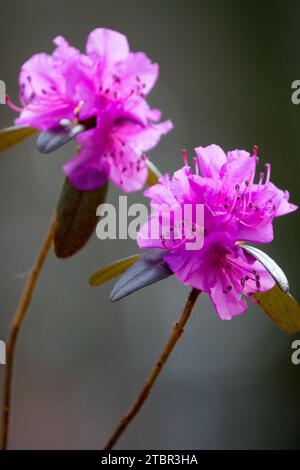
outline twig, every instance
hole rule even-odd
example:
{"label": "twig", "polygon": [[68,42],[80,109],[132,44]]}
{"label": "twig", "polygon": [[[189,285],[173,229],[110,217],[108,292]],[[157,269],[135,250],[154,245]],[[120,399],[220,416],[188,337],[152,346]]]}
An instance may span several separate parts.
{"label": "twig", "polygon": [[2,414],[1,439],[1,450],[6,450],[8,442],[9,423],[11,407],[11,394],[14,360],[17,337],[25,317],[26,312],[30,304],[33,292],[53,240],[55,229],[55,213],[52,217],[51,222],[43,243],[25,286],[23,293],[16,311],[10,326],[7,343],[6,363],[4,381],[4,392]]}
{"label": "twig", "polygon": [[184,327],[188,320],[197,299],[200,293],[200,291],[196,289],[192,289],[190,293],[181,317],[179,321],[174,324],[173,331],[166,345],[164,350],[147,379],[135,403],[129,412],[120,421],[117,427],[105,446],[103,450],[109,450],[113,448],[127,427],[137,414],[146,400],[158,376],[179,339],[184,331]]}

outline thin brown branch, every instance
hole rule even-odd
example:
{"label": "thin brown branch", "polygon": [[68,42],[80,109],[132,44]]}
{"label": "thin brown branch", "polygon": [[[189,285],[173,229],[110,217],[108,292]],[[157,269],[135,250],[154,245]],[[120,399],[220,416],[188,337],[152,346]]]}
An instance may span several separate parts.
{"label": "thin brown branch", "polygon": [[143,405],[147,398],[158,376],[182,334],[185,326],[189,318],[193,308],[200,293],[200,291],[196,289],[192,289],[190,293],[181,317],[179,321],[175,323],[172,333],[167,343],[163,352],[159,358],[147,379],[136,401],[130,411],[120,421],[117,427],[105,446],[103,450],[108,450],[112,449],[126,429],[127,427],[137,414]]}
{"label": "thin brown branch", "polygon": [[41,271],[52,243],[54,237],[55,227],[55,215],[53,215],[51,220],[50,225],[29,277],[24,288],[23,293],[16,311],[10,326],[7,343],[6,362],[4,381],[4,390],[2,414],[1,437],[1,450],[6,450],[8,443],[8,437],[11,406],[11,394],[14,360],[17,337],[25,317],[27,311],[30,304],[34,289],[36,285]]}

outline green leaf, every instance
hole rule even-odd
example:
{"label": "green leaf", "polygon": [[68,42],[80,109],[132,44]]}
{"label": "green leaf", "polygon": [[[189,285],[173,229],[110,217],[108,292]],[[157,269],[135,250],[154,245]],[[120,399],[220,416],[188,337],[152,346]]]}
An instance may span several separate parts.
{"label": "green leaf", "polygon": [[296,300],[288,293],[283,292],[277,284],[270,291],[255,293],[254,297],[258,302],[261,307],[281,329],[290,334],[298,332],[300,329],[300,308]]}
{"label": "green leaf", "polygon": [[155,165],[149,160],[147,160],[148,171],[147,184],[148,186],[152,186],[158,183],[159,179],[162,175]]}
{"label": "green leaf", "polygon": [[142,255],[141,254],[137,254],[117,261],[102,268],[93,274],[90,279],[90,286],[95,287],[104,283],[126,272],[128,268],[134,264]]}
{"label": "green leaf", "polygon": [[4,151],[9,148],[17,144],[23,140],[38,131],[37,130],[27,126],[13,126],[0,130],[0,151]]}
{"label": "green leaf", "polygon": [[78,251],[86,244],[93,232],[98,221],[96,214],[97,207],[104,202],[106,196],[108,184],[107,183],[100,188],[92,191],[80,191],[74,188],[66,178],[58,204],[57,211],[57,219],[56,230],[54,238],[54,246],[57,257],[62,258],[67,258],[73,255]]}

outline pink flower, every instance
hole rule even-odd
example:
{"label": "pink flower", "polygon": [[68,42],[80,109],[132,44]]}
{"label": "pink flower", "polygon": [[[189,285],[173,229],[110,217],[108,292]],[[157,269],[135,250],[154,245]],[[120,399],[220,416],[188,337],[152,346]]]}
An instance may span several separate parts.
{"label": "pink flower", "polygon": [[167,133],[173,127],[170,121],[159,123],[161,112],[150,108],[145,98],[154,85],[158,76],[158,65],[151,62],[143,52],[134,53],[130,52],[126,37],[120,33],[106,29],[95,29],[88,37],[85,54],[70,46],[64,38],[58,36],[54,41],[57,47],[52,55],[41,53],[35,55],[24,64],[19,77],[20,87],[20,97],[23,107],[16,123],[29,125],[40,130],[47,130],[58,125],[62,120],[83,123],[88,130],[75,138],[80,145],[79,153],[64,166],[64,171],[74,186],[80,190],[91,190],[101,186],[108,178],[126,191],[138,190],[144,185],[147,175],[146,157],[144,153],[156,146],[162,135]]}
{"label": "pink flower", "polygon": [[[197,159],[195,159],[196,169],[195,175],[187,164],[170,178],[166,176],[162,177],[159,184],[148,189],[144,194],[151,199],[151,206],[155,208],[149,220],[140,230],[137,241],[141,248],[159,248],[167,250],[164,259],[179,280],[188,285],[208,293],[218,314],[221,319],[230,319],[246,310],[247,304],[242,297],[243,293],[250,299],[255,292],[269,290],[274,284],[274,280],[266,270],[254,257],[243,250],[240,242],[269,243],[273,238],[273,218],[295,211],[296,206],[288,202],[289,196],[287,192],[282,191],[270,182],[270,165],[266,164],[267,170],[266,176],[261,172],[257,183],[255,179],[257,161],[256,148],[253,156],[242,150],[231,151],[226,155],[220,147],[213,145],[205,148],[200,147],[196,149]],[[162,224],[162,215],[157,208],[159,204],[165,204],[174,211],[183,211],[184,204],[190,204],[194,207],[198,204],[204,204],[204,243],[202,249],[192,250],[186,248],[186,240],[164,240],[163,228],[160,228],[161,237],[151,238],[151,227]],[[201,171],[201,177],[198,173],[198,163]],[[175,232],[175,226],[170,228]]]}

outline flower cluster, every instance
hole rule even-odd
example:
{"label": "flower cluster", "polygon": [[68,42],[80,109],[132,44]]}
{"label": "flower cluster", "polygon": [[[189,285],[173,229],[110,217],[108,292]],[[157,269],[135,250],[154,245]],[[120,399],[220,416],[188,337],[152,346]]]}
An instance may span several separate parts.
{"label": "flower cluster", "polygon": [[146,152],[157,144],[161,136],[173,128],[170,121],[159,123],[161,114],[159,110],[150,108],[145,98],[154,85],[158,75],[158,65],[152,63],[143,52],[136,53],[130,52],[126,37],[120,33],[106,29],[95,29],[88,37],[85,54],[70,46],[64,38],[60,36],[55,39],[56,48],[52,55],[41,53],[34,55],[22,67],[19,79],[20,85],[20,99],[23,107],[15,124],[28,125],[41,130],[47,130],[61,123],[83,123],[87,130],[75,138],[80,146],[78,155],[64,166],[65,173],[75,187],[80,190],[91,190],[101,186],[109,178],[125,191],[133,191],[142,188],[147,177]]}
{"label": "flower cluster", "polygon": [[196,149],[195,172],[186,164],[169,179],[169,175],[163,176],[158,184],[148,189],[145,193],[151,200],[151,205],[164,205],[175,211],[187,204],[204,205],[204,243],[202,248],[197,250],[188,250],[184,241],[174,242],[171,246],[165,243],[163,233],[157,238],[149,238],[149,228],[162,223],[161,214],[155,213],[141,229],[137,240],[140,248],[158,248],[167,250],[164,259],[179,280],[188,285],[208,293],[219,316],[223,319],[230,319],[246,310],[248,304],[242,298],[242,293],[250,299],[256,292],[269,290],[274,284],[274,280],[264,267],[252,256],[242,249],[242,242],[269,243],[273,238],[273,218],[294,211],[297,207],[289,202],[289,194],[277,188],[270,180],[270,165],[266,164],[266,175],[260,173],[259,180],[255,181],[256,171],[258,160],[256,147],[253,156],[243,150],[230,151],[227,156],[219,146],[213,145],[205,148],[200,147]]}

